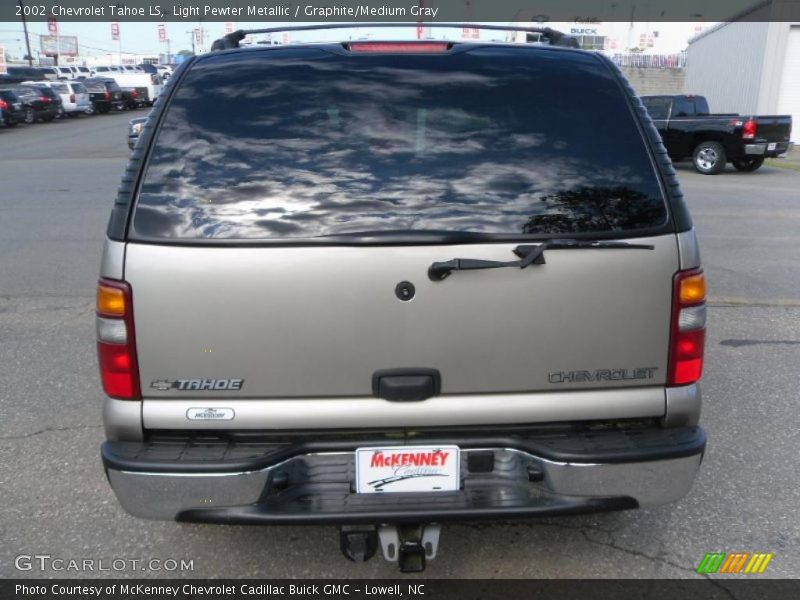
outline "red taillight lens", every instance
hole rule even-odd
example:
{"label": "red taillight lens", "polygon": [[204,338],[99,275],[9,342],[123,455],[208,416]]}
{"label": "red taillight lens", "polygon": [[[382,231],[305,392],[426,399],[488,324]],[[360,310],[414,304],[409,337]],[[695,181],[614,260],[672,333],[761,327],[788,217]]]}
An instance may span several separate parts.
{"label": "red taillight lens", "polygon": [[104,97],[106,101],[109,101],[111,97],[111,96],[108,90],[107,89],[104,93]]}
{"label": "red taillight lens", "polygon": [[349,44],[349,49],[353,52],[376,53],[415,53],[446,52],[449,46],[449,42],[354,42]]}
{"label": "red taillight lens", "polygon": [[2,99],[0,99],[0,110],[8,110],[8,106],[7,102]]}
{"label": "red taillight lens", "polygon": [[703,272],[699,268],[680,272],[675,275],[673,285],[673,299],[669,361],[667,385],[672,386],[690,385],[701,378],[703,365],[705,334],[706,308],[705,304],[706,292]]}
{"label": "red taillight lens", "polygon": [[136,90],[132,90],[131,95],[134,99],[135,98],[138,96],[138,92]]}
{"label": "red taillight lens", "polygon": [[49,97],[45,96],[40,96],[39,99],[40,101],[45,102],[51,102],[51,100]]}
{"label": "red taillight lens", "polygon": [[742,139],[753,139],[756,137],[757,129],[757,124],[755,120],[749,120],[743,123],[742,130]]}
{"label": "red taillight lens", "polygon": [[97,347],[101,381],[105,392],[108,396],[119,399],[134,400],[141,399],[141,394],[136,353],[132,305],[132,291],[127,283],[112,280],[102,279],[98,282],[96,311],[97,329]]}
{"label": "red taillight lens", "polygon": [[69,102],[71,103],[75,103],[76,102],[76,98],[75,94],[71,94],[69,98]]}

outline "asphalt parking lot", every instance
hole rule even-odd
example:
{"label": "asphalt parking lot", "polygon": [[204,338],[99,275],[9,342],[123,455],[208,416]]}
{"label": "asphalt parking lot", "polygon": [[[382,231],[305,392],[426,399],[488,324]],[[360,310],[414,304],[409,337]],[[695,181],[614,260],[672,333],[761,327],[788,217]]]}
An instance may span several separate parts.
{"label": "asphalt parking lot", "polygon": [[[106,220],[128,153],[124,137],[128,118],[144,115],[142,111],[0,130],[0,383],[0,577],[78,576],[297,577],[393,577],[395,568],[379,559],[355,566],[341,556],[334,527],[245,528],[141,521],[122,512],[105,480],[97,449],[103,439],[100,410],[102,401],[95,358],[94,293]],[[439,557],[428,565],[428,577],[478,578],[483,577],[696,577],[694,569],[707,551],[773,552],[767,577],[800,577],[800,488],[798,378],[800,367],[800,172],[766,167],[750,175],[729,169],[719,176],[702,176],[682,164],[678,171],[699,232],[710,297],[703,421],[711,442],[693,491],[679,503],[654,509],[511,524],[450,525],[444,528]],[[191,559],[194,569],[182,572],[126,570],[88,573],[14,568],[17,555],[103,560]]]}

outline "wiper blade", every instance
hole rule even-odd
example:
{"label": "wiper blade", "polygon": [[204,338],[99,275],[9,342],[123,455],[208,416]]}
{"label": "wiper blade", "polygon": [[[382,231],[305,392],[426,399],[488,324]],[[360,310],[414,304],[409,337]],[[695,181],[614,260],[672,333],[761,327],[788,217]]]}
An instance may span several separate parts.
{"label": "wiper blade", "polygon": [[570,238],[549,239],[537,245],[519,245],[512,251],[521,259],[510,261],[501,261],[457,258],[446,261],[432,263],[428,270],[428,276],[433,281],[441,281],[446,278],[454,271],[487,269],[509,267],[516,267],[523,269],[533,264],[545,264],[544,251],[550,249],[641,249],[654,250],[654,245],[614,241],[574,239]]}

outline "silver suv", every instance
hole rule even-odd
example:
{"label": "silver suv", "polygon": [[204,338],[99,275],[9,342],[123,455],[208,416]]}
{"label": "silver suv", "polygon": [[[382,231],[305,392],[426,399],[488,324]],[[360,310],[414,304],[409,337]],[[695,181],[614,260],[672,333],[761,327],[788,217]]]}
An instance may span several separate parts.
{"label": "silver suv", "polygon": [[688,492],[703,457],[706,436],[698,425],[705,322],[705,287],[694,230],[667,154],[643,106],[615,66],[602,55],[562,47],[554,34],[549,45],[374,41],[226,49],[191,59],[177,70],[142,130],[111,216],[98,289],[97,328],[106,435],[101,457],[121,506],[137,517],[211,523],[266,524],[327,523],[341,525],[342,547],[349,558],[366,559],[379,547],[405,570],[419,569],[435,552],[439,522],[461,519],[509,519],[645,507],[678,500]]}

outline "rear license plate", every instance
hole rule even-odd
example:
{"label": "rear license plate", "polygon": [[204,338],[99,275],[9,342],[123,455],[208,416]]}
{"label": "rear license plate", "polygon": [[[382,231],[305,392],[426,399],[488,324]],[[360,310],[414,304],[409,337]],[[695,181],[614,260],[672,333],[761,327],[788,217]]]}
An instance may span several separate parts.
{"label": "rear license plate", "polygon": [[769,143],[768,146],[768,151],[773,151],[776,149],[777,145],[777,143]]}
{"label": "rear license plate", "polygon": [[424,447],[420,446],[401,446],[397,447],[361,448],[356,450],[356,489],[358,493],[454,491],[460,489],[460,449],[455,446]]}

